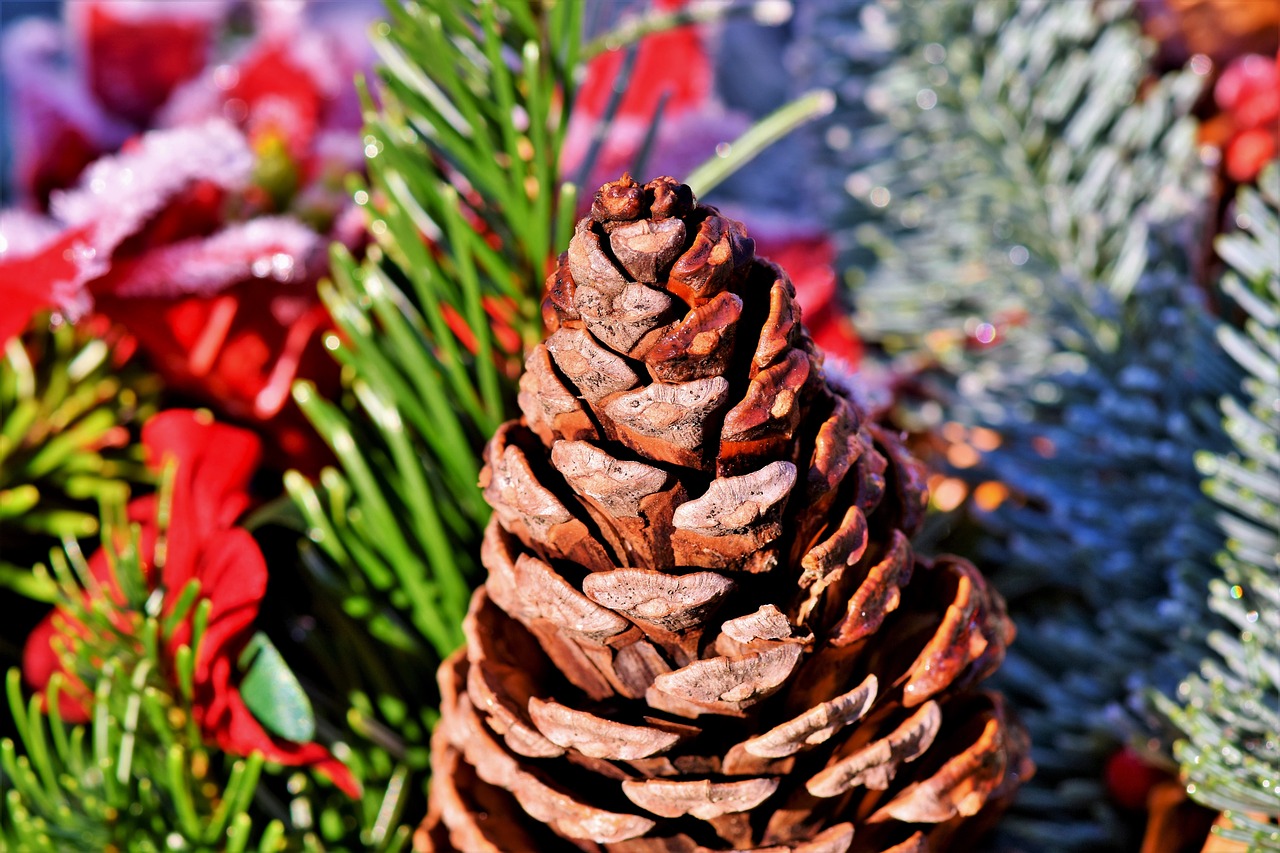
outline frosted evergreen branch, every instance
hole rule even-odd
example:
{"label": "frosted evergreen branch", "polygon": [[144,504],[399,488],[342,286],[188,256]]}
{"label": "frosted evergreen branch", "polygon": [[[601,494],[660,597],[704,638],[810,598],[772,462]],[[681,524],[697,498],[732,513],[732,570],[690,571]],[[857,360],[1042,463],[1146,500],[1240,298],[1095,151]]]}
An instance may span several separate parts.
{"label": "frosted evergreen branch", "polygon": [[1205,491],[1221,507],[1218,520],[1227,543],[1216,563],[1222,577],[1210,585],[1210,607],[1231,625],[1209,638],[1214,653],[1178,689],[1175,701],[1162,702],[1185,736],[1177,750],[1192,798],[1223,812],[1229,827],[1221,836],[1247,844],[1250,850],[1280,851],[1280,665],[1280,484],[1280,306],[1280,164],[1273,163],[1260,177],[1258,189],[1243,187],[1234,206],[1238,230],[1218,240],[1219,254],[1230,264],[1223,289],[1246,315],[1243,329],[1223,324],[1218,331],[1224,345],[1245,372],[1245,405],[1227,396],[1221,408],[1234,446],[1232,452],[1199,456]]}
{"label": "frosted evergreen branch", "polygon": [[1202,600],[1219,540],[1206,521],[1193,459],[1200,449],[1226,447],[1213,404],[1237,386],[1238,375],[1213,338],[1204,300],[1191,274],[1208,176],[1198,157],[1190,109],[1202,84],[1189,70],[1152,79],[1145,60],[1152,51],[1127,3],[1066,4],[1028,0],[983,0],[936,4],[884,2],[822,5],[803,22],[822,52],[810,63],[815,83],[835,85],[840,100],[824,132],[828,206],[841,234],[863,335],[916,374],[931,402],[907,414],[912,425],[926,430],[951,420],[996,431],[1001,443],[976,467],[953,472],[974,484],[997,479],[1013,497],[979,520],[986,534],[980,564],[992,568],[1018,622],[1019,635],[998,678],[1029,724],[1038,771],[1003,824],[1011,845],[1038,850],[1134,849],[1140,829],[1112,806],[1102,778],[1104,762],[1133,734],[1168,738],[1142,699],[1148,684],[1171,688],[1199,655],[1213,617]]}

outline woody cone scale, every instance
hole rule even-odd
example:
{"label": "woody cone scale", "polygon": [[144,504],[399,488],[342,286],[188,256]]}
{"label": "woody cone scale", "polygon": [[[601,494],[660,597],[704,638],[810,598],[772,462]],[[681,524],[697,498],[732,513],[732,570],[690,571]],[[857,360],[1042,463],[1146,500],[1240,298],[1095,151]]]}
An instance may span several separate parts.
{"label": "woody cone scale", "polygon": [[758,257],[742,225],[695,201],[689,188],[665,176],[642,186],[626,176],[601,188],[549,281],[543,313],[550,335],[528,358],[520,385],[521,418],[500,428],[487,447],[481,485],[494,512],[481,549],[488,581],[475,593],[465,625],[468,643],[439,670],[444,709],[434,739],[431,808],[414,841],[419,850],[508,851],[894,851],[968,850],[1031,770],[1026,739],[998,696],[975,687],[999,665],[1014,632],[1001,600],[972,565],[958,558],[918,559],[908,543],[926,508],[923,471],[894,435],[879,428],[823,372],[822,357],[803,328],[793,286],[782,269]]}

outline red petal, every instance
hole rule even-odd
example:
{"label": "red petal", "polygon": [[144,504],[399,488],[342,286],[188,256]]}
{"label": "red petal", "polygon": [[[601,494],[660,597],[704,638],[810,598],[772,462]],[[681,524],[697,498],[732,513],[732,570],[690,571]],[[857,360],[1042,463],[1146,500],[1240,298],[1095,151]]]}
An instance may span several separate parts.
{"label": "red petal", "polygon": [[[74,316],[87,308],[87,297],[83,288],[87,279],[101,268],[93,253],[87,251],[87,229],[81,228],[67,231],[32,254],[16,256],[0,247],[0,303],[5,307],[0,313],[0,343],[23,330],[30,322],[33,315],[40,310],[55,308]],[[9,242],[0,235],[6,248]]]}
{"label": "red petal", "polygon": [[232,286],[214,298],[190,297],[179,299],[99,297],[98,309],[128,330],[148,354],[170,388],[186,392],[232,416],[262,423],[271,434],[287,429],[301,428],[303,434],[313,434],[290,401],[289,390],[293,380],[302,376],[324,387],[336,386],[337,367],[322,345],[322,332],[331,322],[312,287],[270,281],[252,280]]}
{"label": "red petal", "polygon": [[246,488],[261,458],[261,441],[250,431],[213,421],[207,415],[188,410],[168,410],[153,417],[143,426],[142,441],[147,450],[149,464],[158,470],[170,459],[176,460],[178,468],[173,490],[168,558],[165,568],[165,585],[174,589],[186,580],[171,580],[171,571],[188,576],[195,571],[196,559],[214,534],[229,528],[250,503]]}
{"label": "red petal", "polygon": [[274,737],[264,730],[244,703],[237,688],[230,683],[232,668],[230,659],[223,657],[213,661],[209,679],[197,699],[196,716],[206,736],[226,752],[233,755],[246,755],[258,751],[268,760],[288,766],[309,766],[327,777],[342,791],[354,799],[360,796],[361,788],[351,772],[323,746],[317,743],[297,744]]}
{"label": "red petal", "polygon": [[89,721],[92,696],[79,679],[68,674],[52,644],[54,638],[62,634],[54,624],[55,616],[67,622],[71,630],[83,630],[78,622],[74,621],[66,610],[58,608],[48,614],[28,635],[23,651],[22,665],[24,678],[32,688],[41,693],[47,689],[50,679],[56,671],[64,674],[63,686],[59,693],[59,710],[64,721],[70,723],[83,723]]}
{"label": "red petal", "polygon": [[213,662],[220,658],[232,659],[239,654],[249,637],[260,603],[266,592],[268,572],[264,558],[256,542],[248,532],[240,528],[234,528],[216,536],[206,544],[200,555],[195,575],[201,583],[201,594],[211,602],[208,624],[202,641],[196,669],[196,680],[201,683],[210,681]]}
{"label": "red petal", "polygon": [[1277,130],[1256,128],[1239,134],[1229,143],[1225,152],[1225,160],[1226,170],[1231,179],[1239,183],[1247,183],[1253,181],[1265,165],[1275,157],[1277,150]]}
{"label": "red petal", "polygon": [[[669,94],[664,113],[669,116],[702,106],[710,93],[712,84],[712,68],[700,34],[694,26],[685,26],[645,37],[641,43],[633,70],[631,82],[620,104],[618,117],[651,120],[663,93]],[[575,112],[599,119],[610,98],[625,52],[619,49],[601,54],[588,64],[585,81],[578,94]],[[674,9],[686,5],[687,0],[658,0],[657,8]]]}
{"label": "red petal", "polygon": [[775,262],[787,271],[796,289],[804,324],[814,339],[828,355],[841,359],[849,371],[856,368],[862,356],[862,344],[839,300],[835,267],[835,247],[831,240],[822,232],[811,231],[775,236],[752,229],[758,254]]}
{"label": "red petal", "polygon": [[[214,537],[230,527],[249,505],[248,483],[259,462],[261,451],[260,440],[250,431],[215,422],[207,415],[187,410],[168,410],[155,416],[144,425],[142,437],[150,465],[159,471],[171,458],[178,464],[173,489],[163,582],[168,589],[177,590],[196,574],[203,551]],[[144,532],[154,528],[154,515],[142,520]]]}
{"label": "red petal", "polygon": [[140,125],[146,123],[179,83],[196,75],[206,64],[215,26],[220,23],[230,4],[221,0],[187,0],[181,3],[127,3],[82,0],[68,5],[69,19],[80,41],[91,87],[101,102],[118,114]]}
{"label": "red petal", "polygon": [[349,769],[322,745],[318,743],[297,744],[271,736],[260,725],[245,705],[237,690],[231,688],[227,698],[228,718],[226,727],[213,735],[219,746],[231,754],[246,755],[254,751],[260,752],[268,760],[288,766],[308,766],[330,779],[339,790],[355,800],[361,795],[361,787]]}

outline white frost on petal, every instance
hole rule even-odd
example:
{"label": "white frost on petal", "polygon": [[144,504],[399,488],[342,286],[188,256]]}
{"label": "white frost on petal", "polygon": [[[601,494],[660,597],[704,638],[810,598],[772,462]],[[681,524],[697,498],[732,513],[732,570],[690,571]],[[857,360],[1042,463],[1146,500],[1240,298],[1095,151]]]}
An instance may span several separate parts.
{"label": "white frost on petal", "polygon": [[124,297],[174,297],[184,295],[208,296],[234,284],[254,278],[265,279],[288,284],[309,282],[314,276],[317,259],[323,249],[321,236],[298,221],[288,217],[263,217],[227,227],[208,238],[190,239],[146,252],[112,288],[114,294]]}
{"label": "white frost on petal", "polygon": [[21,209],[0,210],[0,262],[23,258],[37,253],[59,236],[62,230],[55,221],[47,217]]}
{"label": "white frost on petal", "polygon": [[252,0],[251,4],[255,32],[270,38],[293,38],[303,26],[308,4],[303,0]]}
{"label": "white frost on petal", "polygon": [[216,119],[197,126],[150,132],[142,137],[136,149],[100,159],[86,169],[76,189],[53,194],[50,206],[54,216],[72,226],[93,225],[93,245],[99,254],[108,255],[195,181],[205,180],[227,190],[236,190],[248,183],[255,160],[244,136],[227,121]]}
{"label": "white frost on petal", "polygon": [[59,242],[69,243],[64,250],[67,265],[49,264],[48,278],[40,283],[47,289],[51,303],[69,319],[74,321],[89,311],[93,302],[84,285],[105,271],[105,265],[85,240],[73,239],[67,242],[67,233],[49,218],[22,210],[10,209],[0,211],[0,276],[8,274],[3,267],[8,262],[22,262],[26,259],[49,250],[56,250]]}
{"label": "white frost on petal", "polygon": [[173,128],[193,125],[214,118],[223,117],[226,94],[216,83],[220,69],[235,67],[229,64],[218,64],[211,67],[201,74],[178,85],[157,112],[153,120],[154,126],[160,128]]}

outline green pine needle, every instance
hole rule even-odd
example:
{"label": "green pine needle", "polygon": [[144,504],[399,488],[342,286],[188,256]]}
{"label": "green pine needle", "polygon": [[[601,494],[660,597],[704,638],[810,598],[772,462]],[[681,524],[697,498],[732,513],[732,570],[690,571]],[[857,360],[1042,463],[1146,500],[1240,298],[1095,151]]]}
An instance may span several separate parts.
{"label": "green pine needle", "polygon": [[761,119],[736,139],[717,151],[713,157],[694,169],[686,178],[686,182],[698,197],[708,193],[770,146],[810,121],[829,115],[837,102],[831,91],[821,89],[806,94],[788,103]]}
{"label": "green pine needle", "polygon": [[[24,697],[19,670],[9,670],[6,692],[18,739],[0,742],[0,779],[6,796],[0,806],[0,848],[17,851],[56,851],[69,849],[220,850],[226,846],[228,821],[247,836],[254,823],[248,812],[262,765],[262,757],[230,758],[208,750],[195,727],[190,688],[178,691],[169,679],[162,654],[199,591],[195,581],[179,593],[173,614],[162,619],[154,596],[148,595],[135,537],[108,525],[104,527],[104,548],[125,541],[110,563],[123,600],[100,599],[88,605],[69,567],[80,562],[55,553],[51,562],[62,583],[60,606],[85,630],[60,633],[59,651],[63,667],[81,686],[72,693],[78,702],[91,695],[90,723],[69,725],[61,717],[60,696],[69,694],[68,680],[60,671],[51,678],[45,702],[39,696]],[[180,646],[177,657],[187,679],[199,642],[198,631],[191,644]]]}
{"label": "green pine needle", "polygon": [[33,575],[30,568],[63,536],[85,537],[97,534],[100,503],[125,501],[131,484],[150,480],[136,446],[130,443],[130,431],[154,412],[158,382],[133,365],[115,365],[111,343],[85,329],[62,324],[54,328],[39,328],[6,342],[0,361],[0,541],[4,541],[4,560],[0,564],[0,585],[22,595],[51,602],[54,588]]}
{"label": "green pine needle", "polygon": [[580,54],[581,4],[506,0],[471,5],[439,0],[388,5],[390,21],[374,29],[374,45],[383,64],[377,92],[380,109],[368,108],[369,187],[355,187],[356,196],[369,212],[374,245],[362,263],[336,250],[331,281],[320,290],[340,332],[326,343],[345,370],[347,394],[337,401],[324,400],[305,382],[295,386],[294,397],[341,462],[316,485],[290,474],[286,485],[308,523],[308,536],[329,563],[322,581],[347,600],[347,612],[368,620],[370,630],[403,651],[416,650],[428,670],[458,645],[471,588],[479,580],[478,543],[489,513],[478,488],[483,443],[515,410],[515,384],[526,348],[541,338],[541,285],[566,228],[571,227],[576,195],[560,187],[558,167]]}

